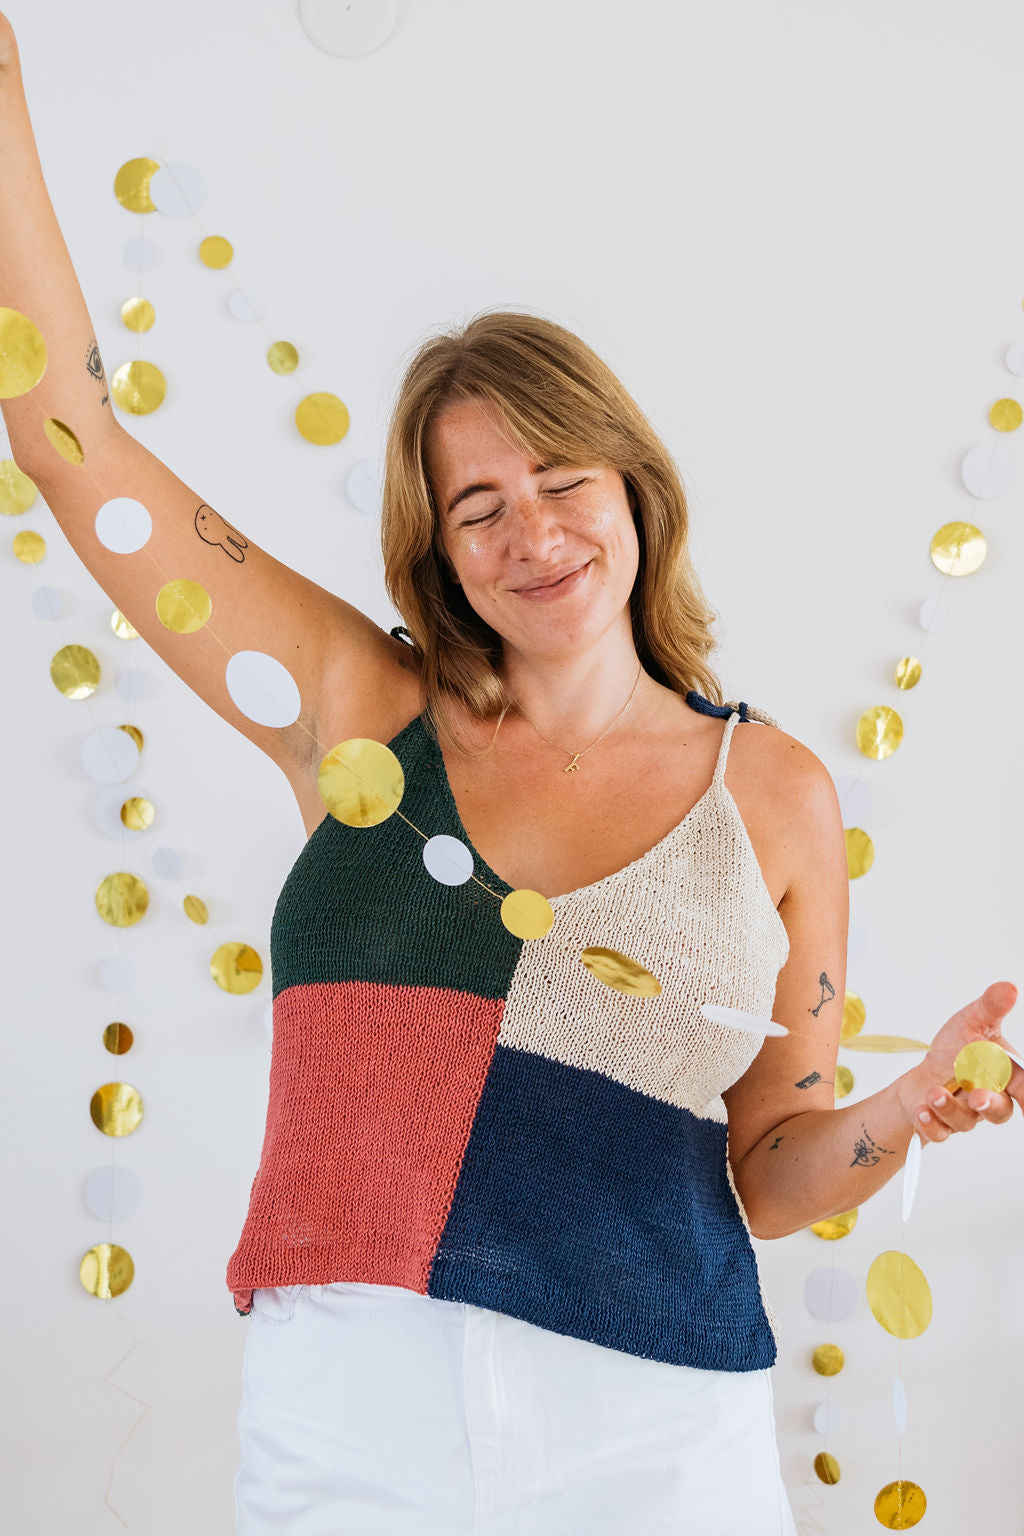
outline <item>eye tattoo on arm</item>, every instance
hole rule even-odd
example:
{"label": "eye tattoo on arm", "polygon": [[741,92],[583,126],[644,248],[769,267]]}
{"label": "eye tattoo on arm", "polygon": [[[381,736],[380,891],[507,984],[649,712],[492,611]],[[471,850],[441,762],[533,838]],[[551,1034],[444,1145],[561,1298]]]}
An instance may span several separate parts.
{"label": "eye tattoo on arm", "polygon": [[822,1007],[828,1002],[834,999],[835,995],[835,991],[832,985],[829,981],[825,972],[822,972],[819,978],[819,984],[822,990],[822,995],[817,1006],[812,1011],[812,1016],[817,1017]]}
{"label": "eye tattoo on arm", "polygon": [[876,1165],[882,1160],[879,1154],[894,1155],[891,1149],[886,1149],[877,1144],[867,1131],[866,1125],[862,1122],[864,1136],[855,1140],[855,1155],[851,1167],[856,1166],[871,1167]]}
{"label": "eye tattoo on arm", "polygon": [[[91,376],[99,382],[105,384],[103,364],[96,340],[94,337],[90,342],[87,351],[87,369]],[[109,404],[109,393],[105,393],[101,401],[101,407]]]}
{"label": "eye tattoo on arm", "polygon": [[195,515],[195,526],[200,539],[212,546],[222,548],[236,563],[242,563],[245,557],[243,552],[248,548],[247,540],[241,532],[206,504],[201,504]]}

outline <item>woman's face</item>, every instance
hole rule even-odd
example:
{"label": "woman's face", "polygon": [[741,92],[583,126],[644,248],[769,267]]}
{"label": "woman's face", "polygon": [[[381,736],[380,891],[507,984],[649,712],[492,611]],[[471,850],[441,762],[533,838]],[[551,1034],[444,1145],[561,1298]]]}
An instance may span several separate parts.
{"label": "woman's face", "polygon": [[625,480],[617,470],[600,465],[538,464],[503,437],[495,417],[484,402],[464,401],[449,405],[431,426],[426,443],[426,460],[439,512],[441,544],[473,610],[509,644],[522,653],[553,656],[594,643],[615,621],[629,623],[628,603],[639,565],[639,545]]}

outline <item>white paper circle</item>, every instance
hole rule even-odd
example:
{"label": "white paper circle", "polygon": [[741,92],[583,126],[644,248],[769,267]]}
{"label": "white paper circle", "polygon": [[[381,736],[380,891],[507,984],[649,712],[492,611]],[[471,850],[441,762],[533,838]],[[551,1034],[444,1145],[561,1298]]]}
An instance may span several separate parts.
{"label": "white paper circle", "polygon": [[273,1037],[273,1003],[271,1002],[265,1005],[263,1018],[264,1030],[268,1040],[272,1043]]}
{"label": "white paper circle", "polygon": [[294,724],[302,710],[299,691],[289,671],[273,657],[262,652],[247,650],[236,652],[228,661],[225,674],[227,688],[234,703],[241,713],[258,724],[280,728]]}
{"label": "white paper circle", "polygon": [[1024,342],[1014,342],[1007,350],[1005,357],[1006,365],[1010,372],[1018,376],[1024,376]]}
{"label": "white paper circle", "polygon": [[150,196],[158,211],[171,218],[183,218],[199,212],[207,201],[207,183],[202,173],[190,164],[179,162],[173,162],[162,166],[152,177],[149,184]]}
{"label": "white paper circle", "polygon": [[422,854],[424,864],[429,873],[440,883],[451,886],[463,884],[472,876],[474,864],[473,855],[465,844],[458,839],[440,833],[428,839],[423,845]]}
{"label": "white paper circle", "polygon": [[872,799],[871,789],[863,776],[858,776],[851,773],[833,775],[844,826],[848,828],[855,827],[865,828],[871,819]]}
{"label": "white paper circle", "polygon": [[162,254],[160,246],[150,239],[143,237],[133,237],[126,242],[123,251],[124,264],[129,270],[142,272],[151,269],[159,264]]}
{"label": "white paper circle", "polygon": [[95,532],[100,543],[113,552],[122,554],[133,553],[144,547],[152,534],[152,518],[146,507],[136,500],[126,497],[110,499],[100,507],[95,518]]}
{"label": "white paper circle", "polygon": [[133,960],[127,957],[111,956],[100,962],[99,973],[102,985],[112,992],[123,992],[133,989],[135,982],[135,969]]}
{"label": "white paper circle", "polygon": [[354,58],[363,56],[373,51],[384,43],[394,28],[397,17],[397,0],[299,0],[299,17],[302,27],[312,42],[324,51],[336,57]]}
{"label": "white paper circle", "polygon": [[1013,480],[1013,463],[1009,448],[995,433],[990,441],[976,446],[968,451],[961,464],[961,477],[964,485],[971,495],[983,500],[992,500],[1004,495],[1011,489]]}
{"label": "white paper circle", "polygon": [[119,697],[126,702],[133,702],[152,695],[154,689],[149,675],[138,668],[123,668],[117,674],[114,686]]}
{"label": "white paper circle", "polygon": [[99,829],[103,834],[113,839],[135,840],[146,835],[150,828],[130,828],[123,823],[120,816],[121,808],[125,801],[134,797],[149,798],[147,791],[136,783],[114,783],[97,795],[93,808],[94,818]]}
{"label": "white paper circle", "polygon": [[102,784],[121,784],[137,769],[139,758],[139,750],[131,734],[116,727],[104,727],[90,734],[84,741],[81,754],[83,766],[91,778]]}
{"label": "white paper circle", "polygon": [[828,1398],[820,1403],[814,1411],[813,1419],[815,1431],[823,1437],[834,1435],[838,1430],[840,1419],[840,1414],[838,1404],[834,1398]]}
{"label": "white paper circle", "polygon": [[266,306],[262,297],[256,290],[239,288],[232,291],[227,300],[227,307],[233,318],[244,323],[252,323],[263,319],[266,312]]}
{"label": "white paper circle", "polygon": [[864,922],[858,913],[854,912],[851,905],[848,929],[847,951],[848,969],[853,965],[858,965],[866,960],[868,955],[867,930]]}
{"label": "white paper circle", "polygon": [[911,1137],[904,1166],[902,1186],[902,1220],[906,1223],[911,1213],[918,1185],[921,1161],[922,1142],[916,1131]]}
{"label": "white paper circle", "polygon": [[700,1011],[709,1022],[738,1029],[749,1034],[767,1036],[786,1036],[789,1032],[786,1027],[768,1018],[726,1006],[701,1004]]}
{"label": "white paper circle", "polygon": [[907,1406],[904,1385],[901,1378],[895,1378],[893,1382],[893,1413],[897,1431],[901,1435],[905,1433],[907,1420]]}
{"label": "white paper circle", "polygon": [[141,1182],[137,1173],[130,1169],[115,1164],[95,1168],[86,1181],[84,1192],[86,1204],[94,1216],[101,1220],[123,1220],[134,1214],[140,1202]]}
{"label": "white paper circle", "polygon": [[157,876],[162,879],[174,879],[180,877],[182,866],[182,859],[180,853],[169,848],[161,847],[155,851],[152,860],[152,867]]}
{"label": "white paper circle", "polygon": [[345,484],[346,494],[349,500],[357,510],[368,515],[379,515],[381,502],[381,482],[382,478],[380,465],[375,460],[363,459],[355,463],[348,473]]}
{"label": "white paper circle", "polygon": [[43,620],[52,621],[66,617],[70,610],[70,602],[67,594],[61,589],[50,587],[38,587],[32,595],[32,606],[36,616]]}
{"label": "white paper circle", "polygon": [[918,617],[921,628],[927,632],[937,632],[943,628],[947,621],[950,609],[948,594],[949,581],[947,580],[938,592],[921,604]]}
{"label": "white paper circle", "polygon": [[858,1294],[857,1280],[849,1272],[839,1269],[822,1267],[811,1271],[805,1283],[805,1304],[811,1315],[822,1320],[839,1321],[850,1315],[856,1305]]}

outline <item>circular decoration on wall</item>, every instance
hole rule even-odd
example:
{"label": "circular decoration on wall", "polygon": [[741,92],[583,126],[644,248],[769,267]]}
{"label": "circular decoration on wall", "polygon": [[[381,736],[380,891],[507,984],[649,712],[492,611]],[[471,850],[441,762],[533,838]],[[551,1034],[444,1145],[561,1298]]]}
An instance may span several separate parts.
{"label": "circular decoration on wall", "polygon": [[112,376],[110,383],[111,394],[116,404],[123,410],[131,414],[140,415],[148,414],[158,409],[166,397],[167,387],[165,376],[155,364],[142,360],[135,360],[121,365]]}
{"label": "circular decoration on wall", "polygon": [[155,322],[156,315],[155,308],[149,300],[139,297],[134,297],[122,303],[121,316],[123,324],[134,333],[141,333],[149,330]]}
{"label": "circular decoration on wall", "polygon": [[839,1405],[834,1398],[828,1398],[818,1404],[814,1412],[813,1421],[815,1431],[825,1439],[838,1431],[841,1420],[841,1414]]}
{"label": "circular decoration on wall", "polygon": [[927,1505],[926,1497],[920,1486],[913,1482],[901,1479],[886,1485],[881,1489],[874,1502],[874,1512],[881,1526],[893,1530],[905,1530],[917,1525],[924,1515]]}
{"label": "circular decoration on wall", "polygon": [[130,270],[140,272],[150,270],[158,265],[161,259],[161,249],[158,244],[144,237],[133,237],[126,242],[123,251],[124,265]]}
{"label": "circular decoration on wall", "polygon": [[880,1254],[869,1267],[866,1284],[868,1302],[875,1319],[885,1331],[900,1339],[909,1339],[921,1335],[930,1324],[933,1307],[931,1292],[924,1274],[910,1256],[894,1249]]}
{"label": "circular decoration on wall", "polygon": [[947,584],[943,583],[938,592],[921,604],[919,611],[919,622],[922,629],[929,633],[936,632],[942,629],[947,621],[949,604],[946,600]]}
{"label": "circular decoration on wall", "polygon": [[856,729],[856,740],[860,751],[870,758],[878,760],[887,758],[896,751],[903,737],[903,722],[898,713],[888,706],[875,706],[863,712],[858,721]]}
{"label": "circular decoration on wall", "polygon": [[231,699],[242,714],[259,724],[272,727],[285,727],[295,723],[301,711],[301,701],[298,688],[289,671],[272,656],[258,651],[246,650],[233,654],[226,665],[225,680]]}
{"label": "circular decoration on wall", "polygon": [[894,679],[896,686],[903,690],[907,690],[917,685],[922,674],[922,664],[916,657],[908,657],[901,658],[895,670]]}
{"label": "circular decoration on wall", "polygon": [[108,1052],[118,1055],[126,1053],[132,1046],[134,1039],[133,1032],[129,1026],[121,1022],[114,1022],[105,1026],[103,1033],[103,1043]]}
{"label": "circular decoration on wall", "polygon": [[67,616],[70,611],[70,604],[66,593],[61,589],[50,587],[38,587],[32,596],[32,607],[37,617],[46,621],[55,621]]}
{"label": "circular decoration on wall", "polygon": [[155,815],[155,808],[148,798],[140,796],[131,796],[125,800],[121,807],[120,814],[120,819],[124,826],[130,830],[139,831],[147,830],[153,823]]}
{"label": "circular decoration on wall", "polygon": [[97,1298],[108,1299],[123,1294],[132,1283],[134,1272],[133,1262],[127,1250],[117,1244],[101,1243],[88,1250],[83,1257],[80,1266],[80,1280],[86,1290]]}
{"label": "circular decoration on wall", "polygon": [[1024,342],[1015,342],[1008,347],[1005,356],[1005,363],[1008,370],[1017,376],[1024,376]]}
{"label": "circular decoration on wall", "polygon": [[860,828],[854,827],[845,829],[848,875],[850,879],[862,877],[872,866],[874,861],[874,848],[872,838]]}
{"label": "circular decoration on wall", "polygon": [[851,1210],[811,1224],[809,1230],[821,1239],[833,1241],[846,1237],[856,1224],[859,1211],[855,1208]]}
{"label": "circular decoration on wall", "polygon": [[0,399],[12,399],[26,394],[38,384],[47,367],[47,352],[43,336],[33,321],[19,311],[0,306]]}
{"label": "circular decoration on wall", "polygon": [[842,1320],[853,1312],[859,1292],[857,1282],[850,1273],[833,1267],[822,1267],[814,1270],[809,1274],[805,1283],[805,1304],[810,1314],[820,1320],[833,1322]]}
{"label": "circular decoration on wall", "polygon": [[90,1101],[90,1116],[96,1127],[106,1135],[119,1136],[130,1134],[136,1130],[143,1117],[143,1105],[141,1096],[132,1085],[122,1082],[110,1082],[95,1091]]}
{"label": "circular decoration on wall", "polygon": [[851,1070],[844,1064],[837,1067],[835,1078],[835,1095],[837,1099],[847,1097],[854,1085],[854,1076]]}
{"label": "circular decoration on wall", "polygon": [[845,993],[841,1029],[840,1040],[843,1044],[858,1034],[863,1027],[866,1017],[866,1007],[861,997],[848,989]]}
{"label": "circular decoration on wall", "polygon": [[541,894],[527,888],[509,892],[502,901],[500,911],[501,921],[509,932],[524,940],[532,940],[544,937],[554,924],[554,913],[550,904]]}
{"label": "circular decoration on wall", "polygon": [[123,723],[116,728],[129,735],[134,742],[140,753],[143,748],[144,742],[143,734],[139,728],[131,724]]}
{"label": "circular decoration on wall", "polygon": [[76,699],[86,698],[96,691],[100,678],[100,665],[94,653],[86,647],[68,644],[57,651],[51,661],[50,674],[54,684],[65,697]]}
{"label": "circular decoration on wall", "polygon": [[999,438],[994,438],[969,450],[961,464],[961,478],[965,487],[972,496],[982,500],[996,499],[1009,491],[1013,483],[1013,463],[1007,444]]}
{"label": "circular decoration on wall", "polygon": [[583,964],[596,979],[613,989],[625,994],[646,997],[660,996],[662,989],[660,983],[650,971],[629,957],[613,949],[593,945],[581,952],[580,958]]}
{"label": "circular decoration on wall", "polygon": [[135,499],[126,497],[117,497],[109,500],[100,507],[95,518],[95,531],[100,544],[115,553],[133,553],[144,547],[152,534],[152,518],[146,507]]}
{"label": "circular decoration on wall", "polygon": [[115,680],[115,689],[119,697],[126,702],[133,702],[152,692],[147,674],[140,669],[131,667],[126,667],[119,670]]}
{"label": "circular decoration on wall", "polygon": [[945,524],[933,537],[930,548],[932,563],[945,574],[958,577],[973,573],[984,561],[987,551],[986,541],[980,530],[969,522],[958,521]]}
{"label": "circular decoration on wall", "polygon": [[97,782],[106,784],[123,783],[138,768],[139,752],[136,742],[130,736],[118,727],[103,727],[87,736],[82,744],[81,760],[88,775]]}
{"label": "circular decoration on wall", "polygon": [[747,1033],[762,1036],[782,1037],[788,1034],[788,1028],[768,1018],[722,1005],[702,1004],[699,1009],[703,1017],[711,1023],[738,1029]]}
{"label": "circular decoration on wall", "polygon": [[242,323],[250,324],[260,321],[265,317],[266,305],[262,295],[256,290],[239,288],[232,291],[227,300],[227,308],[232,318]]}
{"label": "circular decoration on wall", "polygon": [[127,640],[138,638],[139,633],[119,609],[114,609],[111,615],[110,622],[113,633],[119,638]]}
{"label": "circular decoration on wall", "polygon": [[861,1035],[841,1043],[845,1049],[870,1053],[901,1053],[929,1050],[929,1044],[912,1038],[886,1035]]}
{"label": "circular decoration on wall", "polygon": [[422,850],[422,858],[427,871],[440,883],[451,886],[464,884],[472,877],[474,865],[473,855],[467,846],[459,839],[440,833],[426,840]]}
{"label": "circular decoration on wall", "polygon": [[267,352],[267,358],[268,364],[272,371],[279,375],[284,376],[290,375],[296,370],[299,360],[298,352],[292,343],[285,341],[278,341],[271,344]]}
{"label": "circular decoration on wall", "polygon": [[918,1184],[921,1162],[922,1142],[920,1136],[916,1134],[911,1137],[903,1170],[901,1207],[902,1221],[906,1222],[910,1216]]}
{"label": "circular decoration on wall", "polygon": [[114,783],[103,790],[94,800],[93,813],[96,824],[104,835],[120,842],[132,841],[143,835],[142,829],[137,830],[126,826],[121,817],[121,810],[126,801],[136,797],[148,799],[143,789],[137,784]]}
{"label": "circular decoration on wall", "polygon": [[393,31],[397,17],[397,0],[299,0],[299,19],[305,33],[316,46],[335,57],[351,58],[362,57],[380,47]]}
{"label": "circular decoration on wall", "polygon": [[176,578],[165,584],[159,591],[155,600],[156,612],[164,626],[173,633],[184,634],[194,633],[207,623],[212,612],[212,600],[206,590],[199,583],[187,578]]}
{"label": "circular decoration on wall", "polygon": [[173,162],[162,166],[150,177],[149,188],[150,196],[157,211],[168,217],[178,219],[188,217],[199,212],[207,201],[207,185],[204,175],[191,165],[183,162]]}
{"label": "circular decoration on wall", "polygon": [[[0,460],[0,515],[21,515],[33,506],[38,496],[38,490],[31,478],[22,472],[13,459]],[[0,370],[3,365],[0,359]]]}
{"label": "circular decoration on wall", "polygon": [[129,211],[137,213],[149,213],[155,211],[155,205],[150,194],[150,185],[153,177],[160,168],[159,163],[147,157],[139,157],[126,162],[119,168],[114,181],[114,191],[118,201]]}
{"label": "circular decoration on wall", "polygon": [[211,975],[218,985],[227,992],[237,995],[247,994],[257,987],[262,977],[263,970],[261,958],[252,946],[239,942],[229,942],[221,945],[215,950],[210,963]]}
{"label": "circular decoration on wall", "polygon": [[1012,1064],[1010,1058],[1003,1048],[993,1041],[975,1040],[964,1046],[958,1053],[954,1062],[954,1076],[961,1087],[966,1091],[981,1089],[1001,1092],[1008,1086],[1012,1073]]}
{"label": "circular decoration on wall", "polygon": [[217,270],[226,268],[233,258],[234,252],[231,242],[220,236],[209,236],[204,238],[199,247],[199,256],[202,263],[209,268]]}
{"label": "circular decoration on wall", "polygon": [[148,908],[149,896],[145,882],[129,872],[117,871],[105,877],[96,890],[95,903],[100,916],[111,926],[124,927],[131,926],[140,920]]}
{"label": "circular decoration on wall", "polygon": [[837,1374],[842,1370],[845,1359],[842,1349],[834,1343],[827,1343],[817,1347],[813,1352],[812,1363],[815,1372],[824,1376],[832,1376]]}
{"label": "circular decoration on wall", "polygon": [[208,909],[201,899],[194,895],[186,895],[183,902],[183,908],[187,917],[194,923],[201,926],[208,921]]}
{"label": "circular decoration on wall", "polygon": [[105,958],[98,967],[101,983],[108,991],[122,993],[133,989],[135,982],[135,970],[134,961],[128,957],[115,955]]}
{"label": "circular decoration on wall", "polygon": [[871,819],[872,797],[870,789],[865,781],[862,769],[859,775],[843,774],[834,776],[837,795],[840,801],[844,825],[858,825]]}
{"label": "circular decoration on wall", "polygon": [[989,411],[989,422],[997,431],[1004,432],[1016,431],[1020,427],[1024,414],[1020,403],[1012,397],[1005,397],[994,402]]}
{"label": "circular decoration on wall", "polygon": [[46,545],[44,537],[33,530],[22,530],[15,535],[12,541],[12,551],[18,560],[26,564],[33,564],[40,563],[46,556]]}
{"label": "circular decoration on wall", "polygon": [[319,392],[305,396],[296,409],[294,418],[297,429],[306,440],[317,445],[331,445],[340,441],[349,430],[350,420],[348,409],[337,395],[327,392]]}
{"label": "circular decoration on wall", "polygon": [[349,471],[345,483],[346,495],[354,507],[362,513],[375,516],[379,514],[381,502],[381,467],[375,460],[363,459],[356,462]]}
{"label": "circular decoration on wall", "polygon": [[819,1452],[814,1459],[814,1470],[821,1481],[827,1484],[836,1484],[840,1479],[840,1470],[838,1462],[832,1454],[825,1452]]}
{"label": "circular decoration on wall", "polygon": [[84,461],[84,451],[79,440],[73,430],[66,424],[54,418],[47,418],[44,422],[44,432],[51,445],[60,456],[72,465],[81,465]]}
{"label": "circular decoration on wall", "polygon": [[133,1215],[139,1204],[141,1186],[138,1174],[132,1170],[116,1165],[108,1165],[94,1169],[86,1182],[84,1192],[86,1203],[94,1216],[101,1220],[123,1220]]}
{"label": "circular decoration on wall", "polygon": [[399,758],[385,745],[372,739],[354,738],[336,745],[321,761],[318,774],[318,791],[330,814],[347,826],[364,827],[376,825],[390,817],[400,804],[404,791],[404,774]]}
{"label": "circular decoration on wall", "polygon": [[182,864],[181,855],[176,851],[169,848],[160,848],[155,851],[152,861],[153,871],[160,879],[175,879],[181,876]]}

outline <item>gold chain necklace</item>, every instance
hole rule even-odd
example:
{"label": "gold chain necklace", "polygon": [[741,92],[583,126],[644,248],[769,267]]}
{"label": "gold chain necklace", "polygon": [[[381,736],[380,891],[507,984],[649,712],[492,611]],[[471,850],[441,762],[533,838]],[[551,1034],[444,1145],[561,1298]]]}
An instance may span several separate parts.
{"label": "gold chain necklace", "polygon": [[[631,692],[625,703],[605,731],[586,748],[571,754],[572,761],[561,770],[565,774],[578,772],[579,759],[604,739],[618,722],[629,706],[635,694],[643,668],[641,661]],[[543,740],[560,751],[569,752],[569,750],[561,747],[547,738],[522,710],[517,701],[513,701],[521,714]]]}

